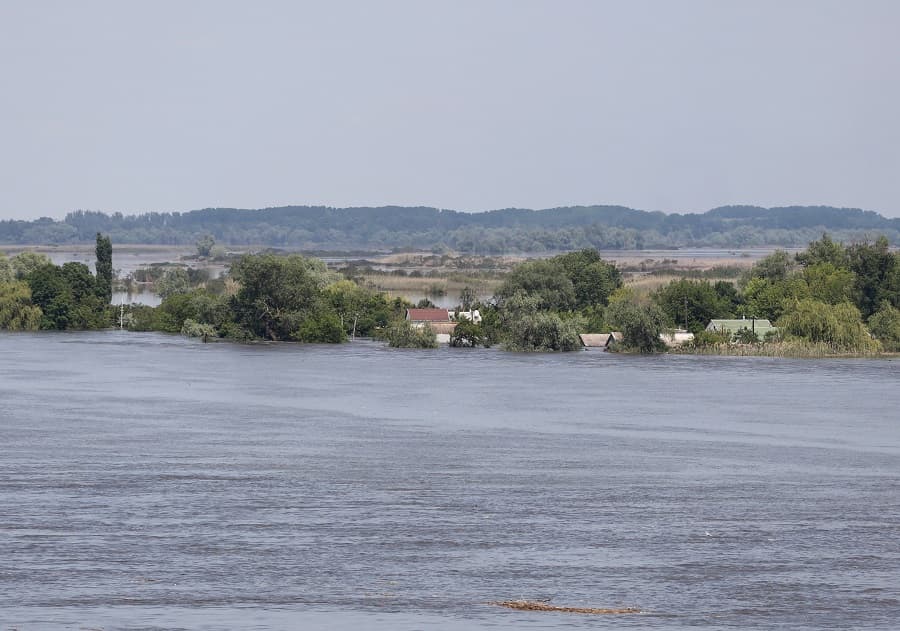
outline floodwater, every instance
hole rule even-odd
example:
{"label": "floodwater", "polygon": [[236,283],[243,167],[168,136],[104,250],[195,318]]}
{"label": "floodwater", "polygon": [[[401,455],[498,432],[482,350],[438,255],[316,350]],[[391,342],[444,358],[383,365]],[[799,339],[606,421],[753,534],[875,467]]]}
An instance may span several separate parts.
{"label": "floodwater", "polygon": [[[208,344],[160,334],[96,333],[0,334],[0,629],[480,629],[557,628],[714,629],[897,629],[900,606],[900,362],[884,360],[803,361],[720,357],[623,357],[593,351],[560,355],[519,355],[490,350],[399,351],[366,340],[338,346]],[[612,617],[505,610],[488,603],[507,599],[548,599],[559,606],[638,607],[644,613]]]}

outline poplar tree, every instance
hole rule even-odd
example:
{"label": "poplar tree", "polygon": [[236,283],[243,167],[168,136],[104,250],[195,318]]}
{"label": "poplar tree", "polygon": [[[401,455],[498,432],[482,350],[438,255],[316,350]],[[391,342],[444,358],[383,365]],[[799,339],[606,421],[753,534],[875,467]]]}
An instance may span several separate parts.
{"label": "poplar tree", "polygon": [[112,260],[112,247],[110,238],[103,236],[98,232],[96,236],[96,279],[97,295],[107,304],[111,302],[112,292],[112,277],[113,273]]}

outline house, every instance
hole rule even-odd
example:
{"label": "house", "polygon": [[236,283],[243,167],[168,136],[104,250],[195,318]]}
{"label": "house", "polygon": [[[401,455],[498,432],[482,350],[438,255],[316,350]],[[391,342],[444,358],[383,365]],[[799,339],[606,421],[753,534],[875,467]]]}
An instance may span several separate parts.
{"label": "house", "polygon": [[610,335],[611,334],[579,334],[579,337],[584,347],[589,348],[606,348]]}
{"label": "house", "polygon": [[693,341],[694,337],[694,334],[684,329],[675,329],[670,332],[665,332],[660,334],[660,339],[665,343],[667,347],[671,347],[678,346],[687,342]]}
{"label": "house", "polygon": [[706,331],[718,333],[727,333],[733,336],[739,331],[743,329],[747,329],[755,333],[759,339],[763,339],[768,332],[777,332],[777,327],[774,327],[768,319],[746,318],[739,319],[712,319],[706,328]]}
{"label": "house", "polygon": [[452,333],[457,323],[451,321],[451,313],[446,309],[427,308],[423,309],[412,308],[406,310],[406,320],[410,322],[413,327],[420,328],[428,326],[435,332],[438,344],[448,344]]}
{"label": "house", "polygon": [[617,341],[621,342],[623,338],[623,334],[620,332],[613,332],[605,334],[578,334],[584,348],[608,348]]}

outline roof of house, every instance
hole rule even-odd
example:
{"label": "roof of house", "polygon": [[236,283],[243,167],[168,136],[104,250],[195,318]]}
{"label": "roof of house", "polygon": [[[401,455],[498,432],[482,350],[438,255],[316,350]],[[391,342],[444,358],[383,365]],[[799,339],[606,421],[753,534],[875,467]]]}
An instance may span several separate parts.
{"label": "roof of house", "polygon": [[449,322],[450,320],[448,309],[414,309],[407,309],[406,319],[411,321],[426,322]]}
{"label": "roof of house", "polygon": [[584,347],[605,347],[609,341],[610,334],[578,334]]}
{"label": "roof of house", "polygon": [[775,328],[768,319],[714,319],[709,322],[716,330],[723,330],[736,331],[744,328],[751,329],[768,329]]}

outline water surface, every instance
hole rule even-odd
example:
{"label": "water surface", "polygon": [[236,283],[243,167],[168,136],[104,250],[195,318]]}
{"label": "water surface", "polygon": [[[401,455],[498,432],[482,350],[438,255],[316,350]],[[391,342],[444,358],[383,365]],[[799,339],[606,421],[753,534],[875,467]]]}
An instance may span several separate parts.
{"label": "water surface", "polygon": [[[644,358],[585,352],[561,355],[517,355],[494,350],[397,351],[364,340],[340,346],[204,344],[174,336],[102,332],[0,335],[0,621],[3,629],[294,629],[646,628],[651,629],[893,629],[900,617],[900,362],[853,360],[806,361],[682,356]],[[506,611],[486,603],[516,598],[543,599],[562,605],[642,608],[643,614],[614,618]]]}

